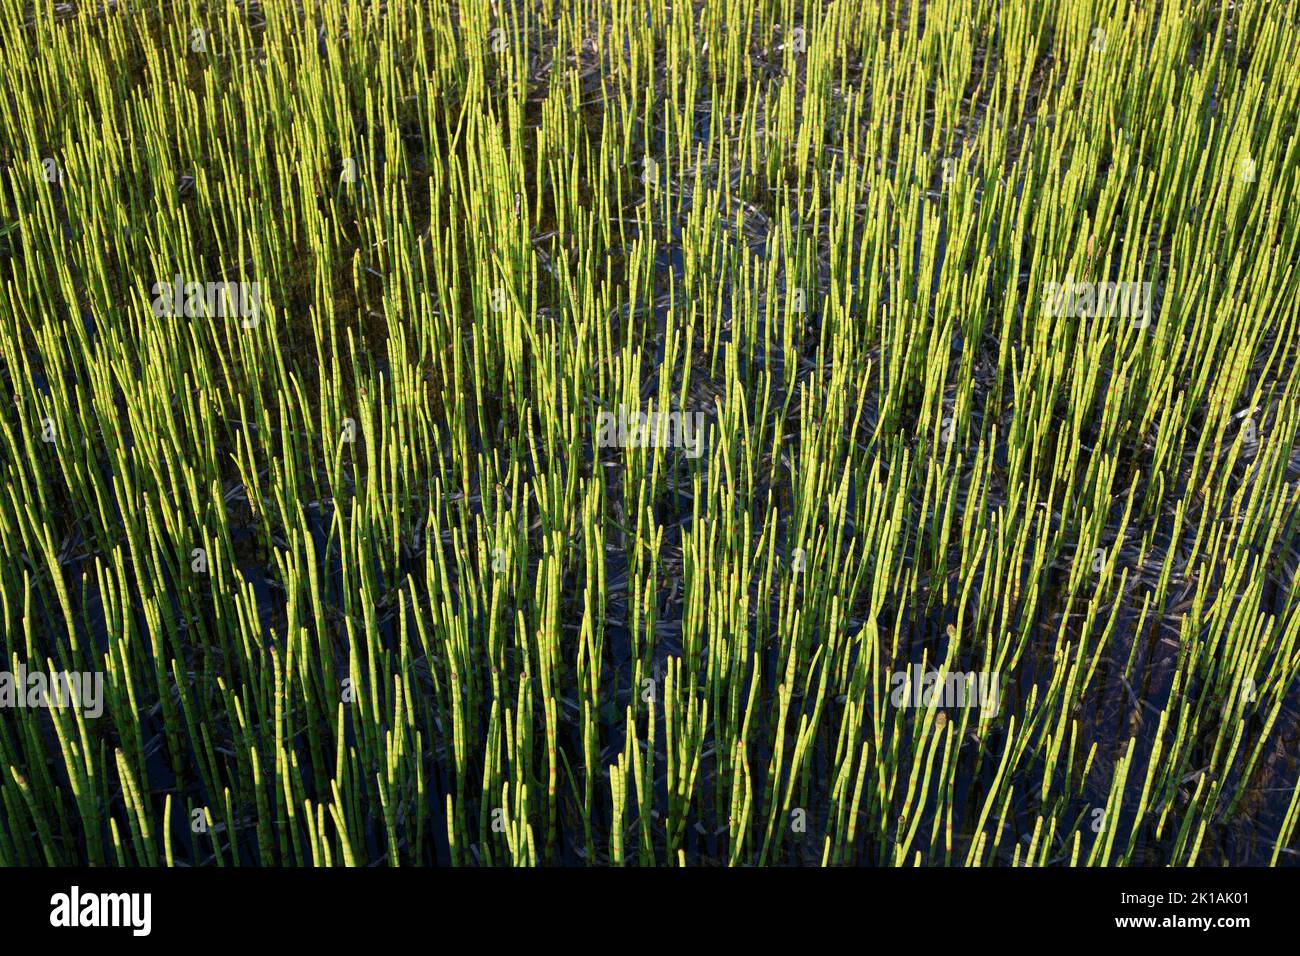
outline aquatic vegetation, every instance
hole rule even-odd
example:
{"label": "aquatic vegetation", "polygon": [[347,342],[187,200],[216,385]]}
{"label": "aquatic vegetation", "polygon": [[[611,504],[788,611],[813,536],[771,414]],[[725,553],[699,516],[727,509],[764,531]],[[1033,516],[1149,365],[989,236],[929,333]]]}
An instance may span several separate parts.
{"label": "aquatic vegetation", "polygon": [[[0,641],[14,704],[0,706],[0,865],[949,865],[1294,864],[1300,851],[1300,374],[1297,8],[1271,2],[872,0],[240,2],[37,4],[0,0],[0,387]],[[32,675],[103,690],[99,703],[16,695]]]}

